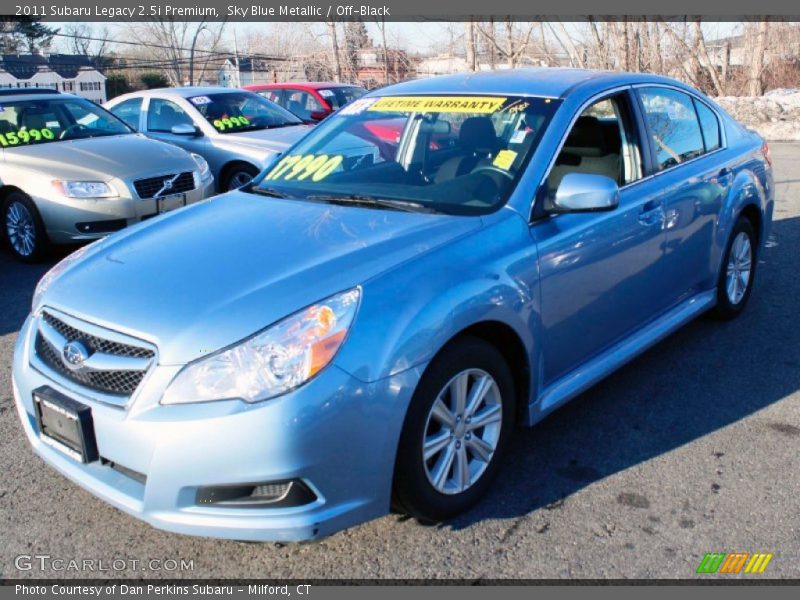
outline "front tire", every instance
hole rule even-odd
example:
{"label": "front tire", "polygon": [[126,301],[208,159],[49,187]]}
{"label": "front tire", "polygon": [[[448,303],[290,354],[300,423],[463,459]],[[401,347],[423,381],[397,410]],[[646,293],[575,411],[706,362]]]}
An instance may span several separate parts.
{"label": "front tire", "polygon": [[711,315],[722,320],[729,320],[738,316],[744,309],[751,295],[756,271],[756,255],[758,243],[757,235],[751,221],[741,216],[735,225],[728,242],[720,271],[717,287],[717,303]]}
{"label": "front tire", "polygon": [[36,262],[42,259],[47,255],[50,245],[41,217],[35,205],[28,196],[21,192],[14,191],[6,195],[1,205],[0,215],[2,215],[3,236],[16,257],[25,262]]}
{"label": "front tire", "polygon": [[224,191],[226,192],[241,188],[249,183],[258,175],[259,171],[255,166],[247,164],[238,164],[230,168],[226,174],[224,182]]}
{"label": "front tire", "polygon": [[494,346],[478,338],[464,337],[445,348],[429,365],[414,394],[403,426],[395,467],[393,497],[394,508],[425,522],[439,522],[467,510],[485,494],[494,478],[513,431],[515,410],[514,384],[510,370],[503,357]]}

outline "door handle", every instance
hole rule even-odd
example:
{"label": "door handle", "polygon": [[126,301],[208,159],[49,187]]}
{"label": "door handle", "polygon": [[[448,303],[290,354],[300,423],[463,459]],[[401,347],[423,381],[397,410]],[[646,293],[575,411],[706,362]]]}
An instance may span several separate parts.
{"label": "door handle", "polygon": [[664,214],[663,203],[659,200],[651,200],[644,204],[638,216],[638,221],[645,226],[650,226],[664,222]]}

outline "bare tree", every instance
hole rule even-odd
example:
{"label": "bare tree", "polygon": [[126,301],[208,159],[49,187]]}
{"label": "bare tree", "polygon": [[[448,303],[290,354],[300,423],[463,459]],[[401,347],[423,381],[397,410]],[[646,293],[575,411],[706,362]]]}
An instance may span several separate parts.
{"label": "bare tree", "polygon": [[749,66],[748,79],[748,95],[755,96],[763,94],[762,78],[765,62],[765,54],[767,43],[767,35],[770,22],[766,19],[759,24]]}
{"label": "bare tree", "polygon": [[523,23],[517,24],[521,30],[515,30],[515,24],[510,18],[505,20],[505,43],[499,42],[496,35],[495,25],[493,20],[489,22],[489,27],[478,25],[477,30],[487,42],[492,50],[497,52],[500,56],[506,59],[509,68],[514,68],[525,53],[528,48],[535,23]]}
{"label": "bare tree", "polygon": [[180,21],[171,19],[160,20],[127,24],[127,30],[132,39],[140,43],[142,50],[139,52],[161,67],[172,85],[192,85],[203,80],[211,62],[219,62],[220,54],[220,42],[226,23],[214,23],[204,20],[197,22]]}
{"label": "bare tree", "polygon": [[477,67],[476,44],[476,37],[475,24],[474,20],[471,19],[465,22],[465,43],[467,67],[470,71],[476,71]]}

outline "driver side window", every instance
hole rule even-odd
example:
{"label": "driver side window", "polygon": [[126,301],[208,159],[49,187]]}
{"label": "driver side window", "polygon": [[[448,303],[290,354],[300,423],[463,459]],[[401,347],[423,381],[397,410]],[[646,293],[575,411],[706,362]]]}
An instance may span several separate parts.
{"label": "driver side window", "polygon": [[159,132],[170,133],[173,126],[183,124],[194,126],[192,119],[180,106],[173,102],[163,99],[153,98],[150,101],[147,113],[147,127],[150,132]]}
{"label": "driver side window", "polygon": [[601,175],[611,178],[621,187],[642,177],[641,156],[633,127],[629,125],[630,121],[626,94],[619,94],[596,102],[583,111],[574,123],[547,179],[548,195],[552,198],[565,174],[576,173]]}

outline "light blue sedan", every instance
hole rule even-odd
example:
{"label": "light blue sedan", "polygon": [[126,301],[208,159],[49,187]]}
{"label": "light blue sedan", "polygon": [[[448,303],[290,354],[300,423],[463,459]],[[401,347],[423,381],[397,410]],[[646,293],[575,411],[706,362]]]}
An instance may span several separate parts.
{"label": "light blue sedan", "polygon": [[758,135],[743,128],[708,98],[682,83],[657,76],[546,69],[450,76],[389,86],[355,101],[326,120],[272,163],[249,186],[117,233],[68,257],[41,280],[16,348],[13,370],[14,397],[29,441],[46,462],[99,497],[159,528],[189,534],[248,540],[299,540],[317,538],[397,509],[428,522],[447,519],[479,501],[505,460],[515,426],[530,426],[670,333],[705,312],[727,320],[742,312],[752,291],[757,262],[771,223],[774,187],[768,147]]}

